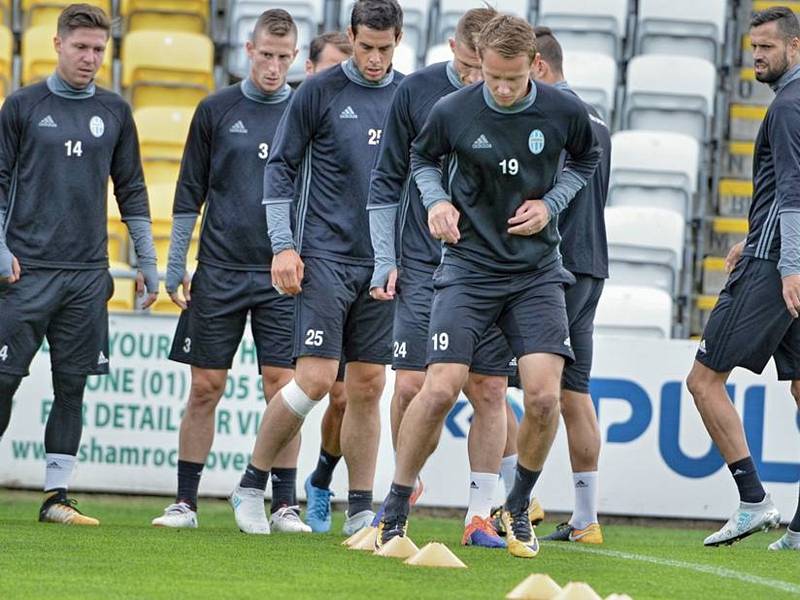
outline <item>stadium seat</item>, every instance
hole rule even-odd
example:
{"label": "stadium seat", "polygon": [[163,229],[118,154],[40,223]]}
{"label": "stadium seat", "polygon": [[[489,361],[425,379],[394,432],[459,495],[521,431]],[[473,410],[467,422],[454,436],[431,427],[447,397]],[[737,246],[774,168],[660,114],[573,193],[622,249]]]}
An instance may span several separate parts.
{"label": "stadium seat", "polygon": [[0,0],[0,24],[9,23],[9,25],[12,21],[12,0]]}
{"label": "stadium seat", "polygon": [[[480,0],[440,0],[439,6],[438,21],[435,28],[434,42],[439,43],[445,42],[454,35],[457,23],[463,14],[473,8],[484,8],[488,4]],[[510,14],[529,19],[529,0],[497,0],[489,4],[500,12]]]}
{"label": "stadium seat", "polygon": [[126,23],[127,31],[146,30],[154,30],[181,31],[197,33],[204,33],[208,30],[209,12],[209,2],[205,0],[120,0],[119,10]]}
{"label": "stadium seat", "polygon": [[719,63],[722,45],[725,41],[727,0],[668,0],[640,0],[639,4],[636,43],[636,54],[677,54],[703,58],[715,64]]}
{"label": "stadium seat", "polygon": [[136,271],[129,264],[122,262],[116,262],[111,259],[109,269],[113,278],[114,288],[112,296],[108,302],[108,310],[115,312],[130,312],[135,310],[135,277]]}
{"label": "stadium seat", "polygon": [[[53,46],[53,38],[55,34],[55,28],[51,25],[42,25],[31,27],[24,31],[21,37],[21,61],[22,65],[21,78],[22,85],[27,85],[46,78],[54,72],[57,64],[57,55]],[[103,87],[112,88],[113,47],[112,40],[109,40],[104,57],[104,61],[97,75],[97,84]]]}
{"label": "stadium seat", "polygon": [[14,41],[12,31],[7,27],[0,24],[0,97],[4,98],[11,93],[13,85],[13,61]]}
{"label": "stadium seat", "polygon": [[617,64],[615,60],[607,56],[594,53],[582,52],[564,52],[564,74],[570,86],[581,98],[585,102],[593,106],[600,114],[603,119],[610,124],[615,101],[617,78]]}
{"label": "stadium seat", "polygon": [[[403,10],[404,17],[402,42],[415,50],[419,65],[424,58],[426,51],[430,16],[435,0],[402,0],[400,3]],[[350,25],[352,9],[354,4],[353,0],[341,0],[339,17],[340,29],[345,32]]]}
{"label": "stadium seat", "polygon": [[[73,4],[72,0],[20,0],[20,8],[23,15],[24,22],[27,27],[44,25],[49,27],[51,34],[51,38],[55,33],[55,25],[60,14],[66,6]],[[109,0],[81,0],[82,2],[102,8],[109,17],[112,18],[112,2]]]}
{"label": "stadium seat", "polygon": [[565,50],[574,51],[586,51],[604,54],[618,60],[622,57],[622,42],[626,34],[628,7],[628,0],[593,0],[589,2],[582,0],[540,0],[538,12],[538,24],[551,28]]}
{"label": "stadium seat", "polygon": [[394,69],[403,74],[409,74],[417,70],[418,62],[418,58],[415,49],[401,41],[395,50],[392,63]]}
{"label": "stadium seat", "polygon": [[128,90],[134,108],[149,106],[186,106],[193,107],[214,88],[213,67],[214,50],[212,41],[207,36],[185,32],[155,31],[134,31],[124,36],[122,48],[122,87]]}
{"label": "stadium seat", "polygon": [[171,233],[172,215],[175,187],[175,183],[158,183],[153,185],[148,184],[148,192],[150,209],[154,238],[161,238],[169,240]]}
{"label": "stadium seat", "polygon": [[134,113],[140,143],[142,160],[148,185],[159,183],[176,183],[178,172],[194,109],[186,107],[147,107],[138,109]]}
{"label": "stadium seat", "polygon": [[672,326],[672,301],[669,294],[659,289],[637,286],[618,285],[608,282],[605,286],[597,308],[595,320],[595,334],[622,336],[631,336],[651,338],[670,338]]}
{"label": "stadium seat", "polygon": [[444,43],[435,45],[428,48],[425,58],[425,65],[427,66],[436,63],[453,60],[453,53],[448,43]]}
{"label": "stadium seat", "polygon": [[[692,57],[660,55],[644,55],[634,57],[629,63],[627,71],[627,86],[622,120],[624,129],[642,129],[677,132],[691,135],[700,142],[708,141],[710,134],[710,125],[715,106],[715,95],[717,74],[714,65],[707,60]],[[664,76],[671,73],[678,73],[679,77]]]}
{"label": "stadium seat", "polygon": [[324,0],[232,0],[229,6],[229,25],[228,40],[229,44],[227,57],[228,71],[237,78],[245,78],[249,71],[249,63],[244,46],[250,37],[258,17],[266,10],[273,8],[283,8],[291,14],[298,28],[298,36],[297,45],[300,51],[297,58],[289,70],[288,79],[293,82],[300,81],[305,77],[304,66],[304,58],[307,57],[311,40],[316,36],[324,15]]}
{"label": "stadium seat", "polygon": [[606,208],[605,215],[608,242],[610,282],[620,285],[641,285],[658,288],[671,295],[676,295],[678,288],[678,275],[682,265],[685,229],[685,222],[678,214],[670,210],[646,207],[623,206]]}
{"label": "stadium seat", "polygon": [[691,216],[692,199],[697,188],[700,153],[699,143],[693,138],[684,134],[635,130],[617,132],[612,138],[611,165],[608,206],[632,206],[671,209],[687,221]]}
{"label": "stadium seat", "polygon": [[108,254],[110,262],[122,262],[127,264],[128,256],[128,252],[129,234],[126,225],[122,222],[115,196],[113,190],[113,183],[109,180],[107,199],[107,220],[108,242]]}

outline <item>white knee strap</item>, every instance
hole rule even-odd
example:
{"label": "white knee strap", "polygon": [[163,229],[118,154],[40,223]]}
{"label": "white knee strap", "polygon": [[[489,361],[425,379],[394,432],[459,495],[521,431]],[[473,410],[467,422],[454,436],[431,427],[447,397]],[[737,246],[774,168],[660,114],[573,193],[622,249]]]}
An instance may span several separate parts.
{"label": "white knee strap", "polygon": [[301,419],[305,419],[310,412],[319,402],[311,399],[299,386],[293,378],[292,380],[283,387],[280,391],[282,397],[287,407]]}

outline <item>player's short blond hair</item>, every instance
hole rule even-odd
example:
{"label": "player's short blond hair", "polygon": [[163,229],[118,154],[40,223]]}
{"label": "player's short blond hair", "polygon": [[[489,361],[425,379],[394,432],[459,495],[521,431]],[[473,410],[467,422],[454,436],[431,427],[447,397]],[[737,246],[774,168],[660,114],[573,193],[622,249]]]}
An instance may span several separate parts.
{"label": "player's short blond hair", "polygon": [[486,50],[493,50],[504,58],[509,59],[522,55],[526,55],[532,63],[536,53],[536,39],[533,27],[525,20],[515,16],[507,15],[499,15],[485,25],[478,36],[477,48],[481,58]]}
{"label": "player's short blond hair", "polygon": [[60,37],[64,38],[77,29],[81,28],[94,29],[101,29],[109,36],[111,31],[111,22],[109,18],[103,10],[97,6],[86,4],[78,3],[67,6],[60,14],[57,23],[57,33]]}
{"label": "player's short blond hair", "polygon": [[499,14],[495,9],[487,5],[485,8],[475,8],[468,11],[460,18],[456,26],[455,35],[455,39],[472,50],[477,52],[477,41],[481,30]]}

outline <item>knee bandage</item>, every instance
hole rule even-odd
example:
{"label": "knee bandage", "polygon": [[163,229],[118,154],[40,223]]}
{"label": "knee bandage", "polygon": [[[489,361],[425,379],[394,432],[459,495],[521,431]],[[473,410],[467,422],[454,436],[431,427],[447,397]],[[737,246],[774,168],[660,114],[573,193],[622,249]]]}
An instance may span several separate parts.
{"label": "knee bandage", "polygon": [[289,383],[284,386],[280,391],[282,397],[287,407],[301,419],[305,419],[310,412],[319,402],[311,399],[299,386],[293,378]]}

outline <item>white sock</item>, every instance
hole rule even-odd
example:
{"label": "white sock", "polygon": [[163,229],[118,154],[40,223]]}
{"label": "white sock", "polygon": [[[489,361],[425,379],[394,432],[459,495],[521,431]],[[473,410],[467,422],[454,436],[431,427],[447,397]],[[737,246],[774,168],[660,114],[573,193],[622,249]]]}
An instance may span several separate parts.
{"label": "white sock", "polygon": [[796,544],[800,544],[800,532],[796,532],[789,528],[787,528],[787,537],[792,543]]}
{"label": "white sock", "polygon": [[570,524],[577,529],[583,529],[592,523],[598,522],[597,511],[598,491],[598,471],[580,472],[573,473],[573,478],[575,489],[575,507]]}
{"label": "white sock", "polygon": [[67,489],[69,484],[76,461],[76,457],[71,455],[48,453],[46,455],[46,466],[44,490],[48,491],[60,488]]}
{"label": "white sock", "polygon": [[492,509],[492,502],[499,476],[493,473],[470,472],[470,484],[469,503],[465,519],[465,525],[469,524],[474,516],[478,516],[485,519],[489,517]]}
{"label": "white sock", "polygon": [[518,454],[514,454],[502,458],[501,462],[500,473],[505,489],[505,496],[507,497],[510,493],[515,481],[516,466],[518,458]]}

